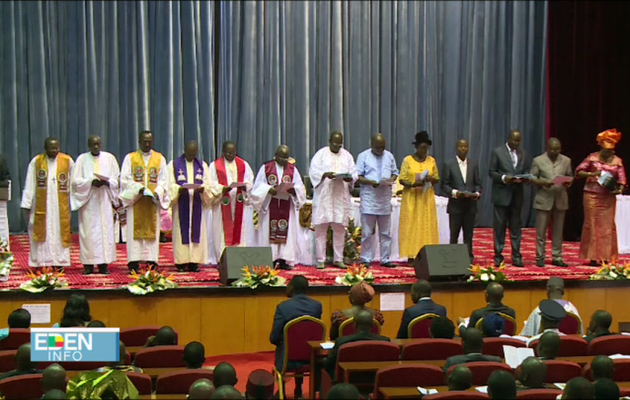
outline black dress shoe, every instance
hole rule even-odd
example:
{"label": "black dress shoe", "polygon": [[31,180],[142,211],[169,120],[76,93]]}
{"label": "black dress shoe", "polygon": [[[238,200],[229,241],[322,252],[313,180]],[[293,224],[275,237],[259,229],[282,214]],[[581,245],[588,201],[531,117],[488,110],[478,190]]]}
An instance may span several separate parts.
{"label": "black dress shoe", "polygon": [[552,263],[553,266],[564,267],[568,267],[568,264],[561,260],[556,260],[552,261]]}
{"label": "black dress shoe", "polygon": [[93,265],[84,265],[84,268],[83,275],[88,275],[93,274]]}
{"label": "black dress shoe", "polygon": [[176,264],[175,267],[176,265],[177,272],[185,272],[187,265],[188,264]]}
{"label": "black dress shoe", "polygon": [[396,267],[390,262],[387,262],[380,265],[383,267],[388,268],[392,268]]}
{"label": "black dress shoe", "polygon": [[599,266],[599,263],[598,262],[594,260],[590,260],[590,261],[589,265],[592,266],[597,267],[595,266]]}
{"label": "black dress shoe", "polygon": [[138,273],[139,269],[139,262],[129,262],[128,264],[128,268],[130,272],[134,272]]}
{"label": "black dress shoe", "polygon": [[537,260],[536,262],[536,266],[539,267],[545,267],[545,263],[544,260]]}
{"label": "black dress shoe", "polygon": [[195,272],[195,273],[199,272],[198,264],[196,263],[189,263],[188,266],[188,271],[191,272]]}
{"label": "black dress shoe", "polygon": [[512,266],[522,268],[524,267],[523,261],[522,260],[512,261]]}
{"label": "black dress shoe", "polygon": [[109,275],[108,266],[108,264],[98,264],[99,274],[108,275]]}

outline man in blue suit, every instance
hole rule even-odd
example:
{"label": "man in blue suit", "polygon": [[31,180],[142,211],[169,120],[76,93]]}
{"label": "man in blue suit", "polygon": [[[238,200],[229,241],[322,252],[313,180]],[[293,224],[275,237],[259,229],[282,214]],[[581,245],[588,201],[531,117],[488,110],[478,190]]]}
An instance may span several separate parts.
{"label": "man in blue suit", "polygon": [[[275,366],[280,372],[283,368],[284,356],[284,351],[283,334],[285,325],[292,320],[304,316],[309,316],[321,319],[322,311],[322,304],[319,302],[308,297],[306,294],[309,284],[307,278],[301,275],[297,275],[292,278],[287,287],[287,295],[290,299],[283,302],[278,305],[275,312],[273,325],[270,337],[270,342],[276,346],[275,359]],[[301,397],[303,378],[296,377],[295,382],[296,388],[294,394],[295,398]],[[302,363],[295,363],[288,359],[288,370],[296,369],[302,366]]]}
{"label": "man in blue suit", "polygon": [[427,314],[436,314],[442,317],[447,317],[447,311],[445,307],[432,301],[431,296],[431,286],[429,282],[425,280],[420,280],[412,285],[411,292],[411,296],[412,300],[415,305],[405,310],[403,314],[401,324],[397,336],[398,339],[404,339],[408,338],[408,327],[410,322],[417,317]]}

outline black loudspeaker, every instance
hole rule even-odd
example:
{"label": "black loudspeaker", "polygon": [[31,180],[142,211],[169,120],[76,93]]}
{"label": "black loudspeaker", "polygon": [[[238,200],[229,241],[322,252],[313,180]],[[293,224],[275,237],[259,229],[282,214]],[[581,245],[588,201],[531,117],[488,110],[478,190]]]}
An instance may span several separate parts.
{"label": "black loudspeaker", "polygon": [[223,252],[219,264],[220,281],[222,285],[226,286],[230,283],[241,278],[242,268],[245,266],[253,267],[254,266],[273,266],[271,247],[226,247]]}
{"label": "black loudspeaker", "polygon": [[414,261],[414,267],[417,279],[429,280],[433,281],[440,280],[459,280],[464,278],[469,275],[470,259],[467,245],[463,244],[449,244],[447,245],[427,245],[422,248]]}

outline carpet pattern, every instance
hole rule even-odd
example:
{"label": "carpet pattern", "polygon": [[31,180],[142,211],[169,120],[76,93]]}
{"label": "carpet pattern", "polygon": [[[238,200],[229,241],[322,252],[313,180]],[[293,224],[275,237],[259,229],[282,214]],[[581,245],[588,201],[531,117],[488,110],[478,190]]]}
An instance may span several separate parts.
{"label": "carpet pattern", "polygon": [[[569,264],[569,268],[552,267],[550,263],[551,251],[549,241],[547,245],[547,268],[539,268],[535,267],[535,229],[528,228],[523,230],[521,250],[526,266],[522,268],[511,267],[511,250],[508,238],[504,252],[506,256],[506,274],[509,279],[516,281],[547,280],[550,275],[559,276],[569,280],[585,280],[596,271],[596,268],[584,265],[586,261],[579,258],[579,242],[565,242],[563,248],[565,262]],[[126,265],[126,245],[117,244],[117,255],[118,261],[110,266],[110,275],[106,276],[97,274],[86,276],[82,275],[83,267],[79,259],[79,250],[78,235],[73,235],[73,242],[71,248],[71,266],[65,270],[70,289],[116,289],[131,282]],[[200,273],[178,273],[174,265],[171,243],[162,243],[160,247],[159,264],[161,270],[166,274],[171,274],[180,287],[206,287],[219,286],[219,272],[214,266],[200,267]],[[0,283],[0,290],[18,289],[20,284],[26,279],[24,275],[28,270],[28,262],[29,242],[28,235],[13,235],[11,239],[11,248],[14,254],[15,262],[8,281]],[[395,268],[383,268],[377,263],[373,263],[372,268],[376,284],[402,284],[415,282],[414,268],[402,263]],[[314,267],[298,265],[292,271],[282,271],[281,275],[287,278],[297,274],[306,275],[313,286],[326,286],[335,285],[334,279],[344,272],[334,267],[318,270]],[[491,228],[476,228],[474,239],[474,251],[477,263],[485,265],[493,262],[493,237]],[[630,256],[622,256],[620,260],[630,262]]]}

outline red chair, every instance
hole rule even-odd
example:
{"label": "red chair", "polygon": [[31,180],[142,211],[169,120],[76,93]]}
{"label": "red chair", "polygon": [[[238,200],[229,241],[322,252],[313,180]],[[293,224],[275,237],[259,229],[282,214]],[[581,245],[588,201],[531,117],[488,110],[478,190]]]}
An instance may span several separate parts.
{"label": "red chair", "polygon": [[[585,340],[579,337],[571,336],[560,336],[561,341],[559,351],[557,357],[585,356],[587,354],[588,344]],[[537,348],[539,340],[537,339],[529,343],[529,347],[534,349],[537,356]]]}
{"label": "red chair", "polygon": [[334,385],[332,379],[326,369],[322,369],[321,372],[321,389],[319,398],[322,399],[326,399],[329,391],[332,387]]}
{"label": "red chair", "polygon": [[184,350],[184,346],[159,346],[155,347],[146,348],[136,353],[134,365],[140,368],[176,368],[180,367],[184,368],[186,366],[183,360]]}
{"label": "red chair", "polygon": [[409,323],[408,328],[408,338],[419,338],[426,339],[431,338],[430,331],[431,324],[433,319],[441,317],[438,314],[428,313],[415,318]]}
{"label": "red chair", "polygon": [[625,354],[630,354],[630,336],[620,335],[613,335],[609,336],[605,336],[596,338],[591,341],[588,346],[587,353],[589,355],[602,355]]}
{"label": "red chair", "polygon": [[422,386],[424,387],[439,386],[444,384],[444,374],[441,368],[431,365],[395,365],[388,367],[382,368],[377,371],[373,395],[372,399],[385,399],[384,395],[380,392],[380,387],[413,387]]}
{"label": "red chair", "polygon": [[[350,318],[340,324],[339,329],[339,337],[347,336],[351,335],[355,333],[355,329],[354,318]],[[381,330],[381,325],[377,320],[373,320],[373,327],[371,333],[379,335]]]}
{"label": "red chair", "polygon": [[205,379],[213,380],[213,371],[206,369],[186,369],[188,370],[170,372],[158,376],[156,384],[156,394],[188,394],[189,389],[192,384],[199,379]]}
{"label": "red chair", "polygon": [[[161,327],[159,326],[140,326],[136,327],[124,329],[120,331],[119,338],[127,347],[131,347],[144,346],[150,336],[155,336],[157,332]],[[177,331],[175,331],[176,339],[176,345],[178,342],[178,336]]]}
{"label": "red chair", "polygon": [[543,362],[547,365],[547,374],[546,383],[565,383],[572,379],[576,377],[580,377],[582,373],[582,367],[575,363],[566,361],[552,360],[548,360]]}
{"label": "red chair", "polygon": [[0,351],[7,350],[17,350],[22,344],[30,343],[31,339],[30,329],[22,328],[17,328],[15,329],[10,329],[9,334],[6,338],[0,341]]}
{"label": "red chair", "polygon": [[567,335],[572,335],[580,333],[582,326],[582,322],[581,318],[577,315],[568,311],[566,316],[561,322],[558,328],[560,332],[561,332]]}
{"label": "red chair", "polygon": [[[512,336],[516,334],[516,323],[515,319],[510,316],[506,314],[498,312],[500,313],[496,313],[503,318],[505,322],[505,330],[504,334]],[[483,318],[480,318],[475,325],[475,328],[481,331],[482,331]]]}
{"label": "red chair", "polygon": [[621,388],[620,386],[620,397],[630,397],[630,388]]}
{"label": "red chair", "polygon": [[41,382],[42,378],[42,374],[33,374],[29,375],[21,375],[0,380],[0,392],[4,397],[5,400],[9,400],[40,399],[43,395],[43,391]]}
{"label": "red chair", "polygon": [[[501,370],[505,371],[513,375],[513,369],[508,365],[503,363],[495,362],[483,361],[478,362],[470,362],[463,365],[469,368],[473,375],[472,384],[475,386],[480,386],[487,385],[487,382],[490,376],[494,371]],[[448,369],[446,373],[446,377],[448,377],[452,371],[458,365],[454,365]]]}
{"label": "red chair", "polygon": [[[303,316],[290,321],[284,326],[283,333],[284,357],[282,370],[280,372],[275,366],[273,371],[279,388],[279,398],[284,400],[284,379],[290,377],[303,377],[310,374],[310,362],[311,350],[307,341],[324,341],[327,333],[327,327],[322,321],[316,318],[308,316]],[[296,362],[302,362],[305,364],[300,368],[289,371],[288,368],[289,361]]]}
{"label": "red chair", "polygon": [[15,358],[16,356],[16,350],[8,350],[0,352],[0,373],[8,372],[16,369],[17,366]]}
{"label": "red chair", "polygon": [[126,375],[139,392],[139,395],[151,395],[153,390],[153,385],[152,380],[150,376],[142,373],[134,372],[125,372]]}
{"label": "red chair", "polygon": [[499,357],[504,358],[503,346],[506,345],[516,347],[526,347],[526,343],[522,341],[517,339],[496,337],[489,337],[484,339],[483,355],[491,355]]}
{"label": "red chair", "polygon": [[563,393],[561,390],[551,389],[530,389],[526,390],[517,391],[517,399],[538,400],[554,400]]}
{"label": "red chair", "polygon": [[[625,382],[630,380],[630,359],[617,359],[613,360],[615,369],[613,379],[616,382]],[[592,381],[591,368],[591,364],[589,363],[583,368],[582,376],[587,379]]]}
{"label": "red chair", "polygon": [[450,339],[420,339],[406,344],[402,347],[401,356],[401,360],[444,360],[449,357],[463,354],[463,351],[461,343]]}
{"label": "red chair", "polygon": [[488,400],[488,396],[482,393],[474,391],[454,391],[441,393],[425,396],[424,395],[423,400],[457,400],[461,399],[474,400]]}
{"label": "red chair", "polygon": [[395,361],[399,360],[400,354],[399,346],[391,342],[379,341],[361,341],[357,342],[347,343],[338,348],[337,362],[335,371],[338,383],[345,382],[344,371],[338,366],[342,362],[384,361]]}

